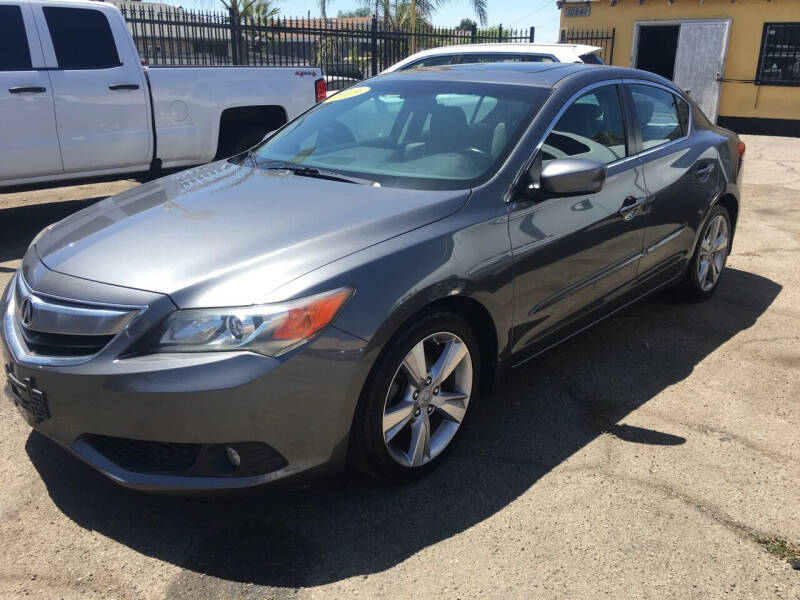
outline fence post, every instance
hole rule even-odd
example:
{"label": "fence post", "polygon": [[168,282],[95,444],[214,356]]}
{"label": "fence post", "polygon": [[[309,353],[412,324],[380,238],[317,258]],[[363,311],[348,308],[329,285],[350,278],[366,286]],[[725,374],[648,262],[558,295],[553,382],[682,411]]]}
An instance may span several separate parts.
{"label": "fence post", "polygon": [[503,30],[502,28],[502,24],[499,24],[498,29],[498,42],[502,42],[502,34]]}
{"label": "fence post", "polygon": [[239,65],[238,34],[236,23],[236,14],[232,6],[228,11],[229,15],[232,59],[232,65]]}
{"label": "fence post", "polygon": [[614,48],[615,40],[615,33],[616,27],[612,28],[611,43],[610,57],[608,65],[612,65],[613,63]]}
{"label": "fence post", "polygon": [[477,33],[477,26],[474,22],[471,26],[471,39],[470,43],[474,44],[476,43]]}
{"label": "fence post", "polygon": [[529,30],[529,42],[532,43],[534,42],[535,34],[535,27],[533,26],[531,26]]}
{"label": "fence post", "polygon": [[566,38],[566,30],[562,29],[560,33],[560,43],[564,43],[567,41]]}
{"label": "fence post", "polygon": [[377,14],[372,17],[371,38],[371,68],[372,66],[371,76],[377,75],[378,71],[378,60],[377,49],[378,45],[377,34],[378,23]]}

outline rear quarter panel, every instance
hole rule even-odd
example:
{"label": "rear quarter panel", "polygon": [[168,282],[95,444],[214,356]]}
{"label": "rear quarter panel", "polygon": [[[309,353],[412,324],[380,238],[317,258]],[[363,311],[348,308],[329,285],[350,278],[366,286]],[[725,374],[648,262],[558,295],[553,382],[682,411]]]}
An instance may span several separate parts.
{"label": "rear quarter panel", "polygon": [[321,69],[312,67],[161,67],[147,69],[153,100],[157,138],[157,155],[165,167],[204,163],[212,160],[216,154],[221,113],[228,108],[252,106],[282,106],[286,112],[287,119],[291,120],[315,103],[314,81],[323,75]]}

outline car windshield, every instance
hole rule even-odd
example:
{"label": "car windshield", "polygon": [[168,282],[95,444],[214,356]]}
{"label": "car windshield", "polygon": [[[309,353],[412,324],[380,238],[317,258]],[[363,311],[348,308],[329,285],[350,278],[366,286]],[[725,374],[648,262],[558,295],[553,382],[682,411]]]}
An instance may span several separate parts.
{"label": "car windshield", "polygon": [[416,80],[405,77],[388,77],[371,80],[333,95],[291,123],[254,150],[255,164],[261,168],[317,169],[377,182],[381,185],[422,189],[465,189],[488,179],[508,154],[548,94],[546,89],[508,85]]}

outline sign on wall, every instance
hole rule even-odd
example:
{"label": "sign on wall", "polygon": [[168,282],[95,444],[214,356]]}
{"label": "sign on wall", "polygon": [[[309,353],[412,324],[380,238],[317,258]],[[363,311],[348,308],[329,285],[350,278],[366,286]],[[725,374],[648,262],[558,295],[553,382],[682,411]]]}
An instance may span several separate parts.
{"label": "sign on wall", "polygon": [[590,16],[591,12],[591,5],[584,5],[586,6],[572,7],[566,7],[564,10],[564,17],[581,17]]}

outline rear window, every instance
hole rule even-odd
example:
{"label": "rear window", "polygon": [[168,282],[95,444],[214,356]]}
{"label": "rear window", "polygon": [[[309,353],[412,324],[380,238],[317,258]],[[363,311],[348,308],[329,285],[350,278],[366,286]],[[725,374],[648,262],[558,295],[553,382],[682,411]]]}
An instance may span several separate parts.
{"label": "rear window", "polygon": [[11,5],[0,5],[0,71],[11,71],[30,70],[32,66],[30,52],[20,7]]}
{"label": "rear window", "polygon": [[594,52],[581,55],[579,56],[583,63],[588,64],[596,64],[601,65],[605,64],[598,54],[599,50]]}
{"label": "rear window", "polygon": [[108,21],[103,13],[97,10],[59,7],[44,7],[43,10],[54,48],[59,68],[76,70],[81,69],[99,69],[115,67],[120,65],[116,47]]}
{"label": "rear window", "polygon": [[470,53],[461,56],[460,64],[488,63],[509,62],[555,62],[552,56],[546,55],[522,54],[496,53],[490,53],[480,54]]}
{"label": "rear window", "polygon": [[463,64],[510,62],[556,62],[553,56],[549,55],[538,54],[494,53],[463,53],[465,54],[440,55],[427,58],[408,65],[405,69],[414,69],[424,67]]}
{"label": "rear window", "polygon": [[453,56],[451,55],[439,55],[423,59],[413,63],[405,67],[404,70],[417,69],[417,68],[437,66],[449,65]]}

